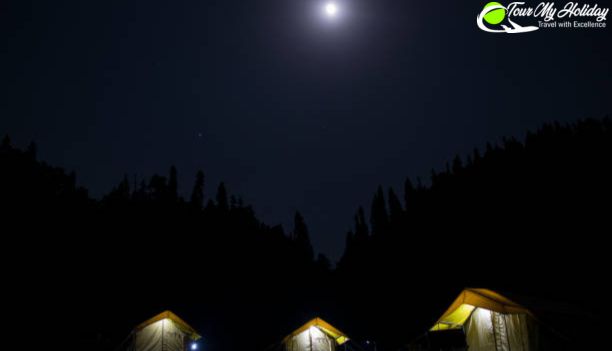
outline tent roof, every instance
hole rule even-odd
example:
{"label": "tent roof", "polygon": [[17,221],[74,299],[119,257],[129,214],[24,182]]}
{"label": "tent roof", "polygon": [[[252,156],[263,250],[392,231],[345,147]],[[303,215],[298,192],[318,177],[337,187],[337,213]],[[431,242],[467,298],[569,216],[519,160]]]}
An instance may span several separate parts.
{"label": "tent roof", "polygon": [[515,314],[524,313],[533,317],[533,315],[528,309],[496,292],[488,289],[480,289],[468,288],[463,290],[448,309],[430,330],[432,331],[448,329],[456,329],[462,327],[475,308],[481,308],[504,314]]}
{"label": "tent roof", "polygon": [[135,331],[139,331],[148,326],[157,322],[165,319],[169,319],[178,325],[180,329],[189,334],[195,341],[201,337],[192,327],[179,317],[171,311],[167,310],[153,317],[138,325],[135,329]]}
{"label": "tent roof", "polygon": [[320,318],[317,317],[309,321],[286,337],[285,336],[284,342],[293,337],[298,335],[311,327],[316,327],[327,335],[331,337],[340,345],[344,343],[349,340],[348,336],[342,332]]}

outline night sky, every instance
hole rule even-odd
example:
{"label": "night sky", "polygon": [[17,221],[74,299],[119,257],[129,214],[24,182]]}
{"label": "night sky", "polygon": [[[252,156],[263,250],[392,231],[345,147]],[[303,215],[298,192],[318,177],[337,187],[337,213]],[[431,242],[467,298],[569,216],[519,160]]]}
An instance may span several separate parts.
{"label": "night sky", "polygon": [[[572,121],[586,117],[602,117],[612,111],[612,29],[560,29],[513,35],[484,33],[477,28],[475,19],[486,1],[337,0],[342,12],[333,22],[321,15],[321,0],[180,1],[68,0],[43,1],[5,0],[0,3],[0,134],[8,133],[19,147],[36,140],[41,160],[78,172],[78,181],[99,198],[128,174],[148,177],[155,173],[167,174],[170,165],[177,165],[182,194],[189,195],[197,168],[205,171],[208,196],[212,196],[220,180],[254,207],[257,214],[269,224],[281,223],[289,231],[294,211],[300,210],[308,223],[315,248],[337,260],[343,249],[345,236],[358,204],[368,208],[377,185],[392,186],[399,192],[406,176],[427,180],[432,168],[440,169],[458,153],[463,154],[506,135],[520,137],[547,121]],[[609,1],[598,4],[611,7]]]}

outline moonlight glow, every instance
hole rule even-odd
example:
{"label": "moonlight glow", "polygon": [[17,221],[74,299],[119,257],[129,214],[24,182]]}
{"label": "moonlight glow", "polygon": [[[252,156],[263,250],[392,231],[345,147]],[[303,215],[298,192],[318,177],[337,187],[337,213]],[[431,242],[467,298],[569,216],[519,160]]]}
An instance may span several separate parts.
{"label": "moonlight glow", "polygon": [[329,17],[334,17],[337,15],[338,11],[338,6],[333,2],[329,2],[325,4],[324,9],[325,14]]}

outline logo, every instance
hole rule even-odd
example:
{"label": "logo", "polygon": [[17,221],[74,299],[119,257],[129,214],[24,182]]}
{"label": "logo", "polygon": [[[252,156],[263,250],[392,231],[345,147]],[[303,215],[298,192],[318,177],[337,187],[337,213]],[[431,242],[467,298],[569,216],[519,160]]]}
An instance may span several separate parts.
{"label": "logo", "polygon": [[[542,2],[533,7],[525,6],[525,2],[512,2],[505,6],[498,2],[488,2],[477,16],[477,25],[482,31],[493,33],[508,33],[512,34],[532,32],[544,28],[606,28],[607,15],[610,9],[600,7],[596,4],[582,4],[575,2],[568,2],[561,8],[556,7],[554,2]],[[513,19],[520,21],[522,25],[517,24]],[[525,25],[525,23],[532,24],[538,25]],[[531,20],[532,23],[527,22]]]}
{"label": "logo", "polygon": [[[540,28],[532,26],[526,27],[521,26],[510,20],[510,16],[507,16],[508,10],[505,6],[497,2],[491,2],[486,4],[477,18],[477,24],[480,29],[487,32],[496,33],[523,33],[537,30]],[[493,29],[484,25],[483,21],[484,21],[491,25],[500,25],[502,29]],[[508,23],[513,27],[511,28],[504,24],[500,24],[507,17]]]}

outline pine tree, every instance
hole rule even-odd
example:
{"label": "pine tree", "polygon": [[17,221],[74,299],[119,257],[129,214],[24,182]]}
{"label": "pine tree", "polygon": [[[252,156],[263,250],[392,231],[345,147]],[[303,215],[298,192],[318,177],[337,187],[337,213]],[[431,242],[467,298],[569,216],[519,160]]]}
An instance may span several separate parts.
{"label": "pine tree", "polygon": [[164,177],[156,174],[151,177],[149,184],[149,194],[151,199],[157,201],[164,202],[168,200],[168,190],[167,179]]}
{"label": "pine tree", "polygon": [[388,217],[384,195],[382,188],[380,185],[374,197],[372,203],[371,216],[372,236],[385,235],[388,230],[389,219]]}
{"label": "pine tree", "polygon": [[405,205],[407,212],[413,212],[410,210],[414,208],[414,206],[416,192],[415,188],[410,179],[411,178],[406,178],[404,185],[404,199]]}
{"label": "pine tree", "polygon": [[351,250],[354,244],[355,237],[354,233],[350,230],[348,231],[347,231],[345,239],[345,252]]}
{"label": "pine tree", "polygon": [[37,147],[36,143],[32,142],[28,145],[26,152],[26,153],[30,158],[32,160],[36,161],[37,157]]}
{"label": "pine tree", "polygon": [[457,154],[453,161],[452,168],[452,173],[456,175],[461,173],[461,172],[463,169],[463,163],[461,157],[458,155]]}
{"label": "pine tree", "polygon": [[168,190],[169,196],[171,201],[175,202],[178,198],[178,185],[177,174],[177,170],[175,166],[171,166],[169,175],[168,186]]}
{"label": "pine tree", "polygon": [[128,201],[129,200],[131,195],[130,188],[129,180],[127,174],[125,174],[123,179],[118,186],[116,190],[118,190],[116,192],[119,198],[124,201]]}
{"label": "pine tree", "polygon": [[204,174],[200,169],[196,175],[196,179],[191,196],[190,203],[192,207],[201,210],[203,206],[204,202]]}
{"label": "pine tree", "polygon": [[297,211],[294,218],[294,230],[292,234],[292,239],[296,245],[298,250],[303,256],[307,261],[312,261],[314,257],[314,251],[310,239],[307,226],[306,225],[303,216]]}
{"label": "pine tree", "polygon": [[364,208],[360,206],[356,215],[355,216],[355,240],[360,243],[364,242],[368,239],[369,235],[369,229],[365,217],[365,213]]}
{"label": "pine tree", "polygon": [[389,200],[388,198],[389,206],[390,218],[390,222],[392,226],[399,226],[401,219],[403,210],[399,199],[395,193],[392,188],[389,188]]}
{"label": "pine tree", "polygon": [[125,175],[121,182],[117,186],[113,188],[109,194],[105,196],[104,201],[109,206],[124,206],[131,198],[130,186],[129,181],[127,175]]}
{"label": "pine tree", "polygon": [[217,204],[218,208],[226,212],[229,208],[228,201],[228,195],[225,186],[223,182],[221,182],[218,188],[216,196]]}

